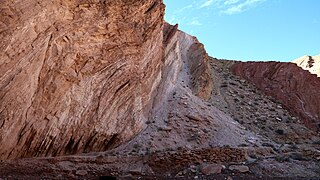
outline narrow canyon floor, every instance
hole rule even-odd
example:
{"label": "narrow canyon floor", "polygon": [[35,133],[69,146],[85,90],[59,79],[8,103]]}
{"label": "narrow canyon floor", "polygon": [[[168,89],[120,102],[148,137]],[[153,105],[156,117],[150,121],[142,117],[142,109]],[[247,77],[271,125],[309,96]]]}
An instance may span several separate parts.
{"label": "narrow canyon floor", "polygon": [[0,167],[0,177],[4,179],[105,179],[113,177],[119,179],[215,179],[318,179],[320,175],[320,135],[306,128],[297,117],[293,116],[274,99],[263,94],[255,86],[231,73],[230,68],[235,61],[220,60],[213,58],[209,59],[213,81],[213,93],[207,102],[192,94],[189,87],[191,83],[187,66],[190,61],[185,58],[183,62],[177,82],[167,94],[165,98],[155,102],[151,118],[147,121],[147,126],[140,134],[130,141],[110,151],[50,158],[35,158],[3,161]]}

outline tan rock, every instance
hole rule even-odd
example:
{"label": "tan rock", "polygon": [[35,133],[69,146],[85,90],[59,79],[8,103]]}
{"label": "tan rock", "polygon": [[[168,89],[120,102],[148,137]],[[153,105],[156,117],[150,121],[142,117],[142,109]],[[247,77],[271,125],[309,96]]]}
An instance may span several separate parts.
{"label": "tan rock", "polygon": [[103,151],[114,147],[130,139],[142,130],[150,109],[155,89],[159,83],[161,75],[163,46],[163,24],[164,6],[160,0],[125,1],[121,0],[93,1],[81,3],[83,1],[39,1],[35,0],[17,1],[3,0],[0,4],[0,144],[0,159],[37,156],[52,156],[93,151]]}

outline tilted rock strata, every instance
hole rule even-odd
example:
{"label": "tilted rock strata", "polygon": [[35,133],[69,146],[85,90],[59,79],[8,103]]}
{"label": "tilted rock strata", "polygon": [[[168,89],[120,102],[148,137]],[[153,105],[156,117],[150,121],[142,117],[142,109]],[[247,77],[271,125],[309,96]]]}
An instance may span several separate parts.
{"label": "tilted rock strata", "polygon": [[268,95],[275,97],[278,100],[293,114],[295,114],[301,118],[306,125],[308,127],[314,130],[319,130],[320,118],[320,79],[315,75],[311,74],[292,63],[270,62],[237,62],[232,67],[232,72],[254,84],[262,91]]}
{"label": "tilted rock strata", "polygon": [[310,71],[310,73],[315,74],[319,77],[320,77],[320,55],[316,56],[304,56],[293,61],[292,62],[296,64],[303,69],[306,70]]}
{"label": "tilted rock strata", "polygon": [[204,45],[199,42],[196,39],[196,41],[189,49],[187,53],[189,58],[191,59],[189,62],[190,73],[191,77],[192,89],[195,94],[200,97],[206,100],[210,98],[212,92],[213,84],[213,80],[211,76],[209,62],[209,58],[204,48]]}
{"label": "tilted rock strata", "polygon": [[163,47],[163,24],[164,6],[161,0],[126,1],[122,0],[108,1],[43,1],[31,0],[14,2],[6,0],[1,2],[0,9],[0,125],[0,159],[37,156],[52,156],[93,151],[102,151],[113,147],[128,140],[142,130],[151,106],[155,88],[159,83],[161,75]]}

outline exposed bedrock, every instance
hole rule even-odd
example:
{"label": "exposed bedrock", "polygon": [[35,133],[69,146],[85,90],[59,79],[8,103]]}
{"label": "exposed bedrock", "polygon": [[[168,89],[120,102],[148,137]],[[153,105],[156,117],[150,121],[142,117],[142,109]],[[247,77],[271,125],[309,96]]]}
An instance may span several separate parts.
{"label": "exposed bedrock", "polygon": [[237,62],[232,67],[232,72],[236,75],[240,76],[245,79],[254,84],[262,91],[278,100],[292,113],[300,117],[309,129],[319,130],[320,126],[320,80],[315,74],[311,74],[307,71],[302,69],[295,64],[291,63],[273,62]]}
{"label": "exposed bedrock", "polygon": [[143,129],[151,107],[156,88],[160,82],[163,56],[163,24],[164,6],[161,0],[148,0],[134,1],[130,0],[82,1],[73,0],[69,1],[39,1],[35,0],[15,1],[3,0],[0,5],[0,153],[0,159],[6,159],[37,156],[53,156],[107,150],[129,140]]}
{"label": "exposed bedrock", "polygon": [[[172,70],[171,64],[176,64],[175,69],[179,69],[178,71],[176,70],[173,76],[169,76],[175,81],[180,80],[180,82],[191,89],[193,94],[207,101],[211,95],[212,89],[213,80],[210,72],[209,57],[202,43],[200,43],[196,37],[189,35],[179,30],[178,29],[178,25],[172,26],[166,23],[164,28],[165,62],[166,66],[164,67]],[[178,78],[178,72],[180,73]]]}

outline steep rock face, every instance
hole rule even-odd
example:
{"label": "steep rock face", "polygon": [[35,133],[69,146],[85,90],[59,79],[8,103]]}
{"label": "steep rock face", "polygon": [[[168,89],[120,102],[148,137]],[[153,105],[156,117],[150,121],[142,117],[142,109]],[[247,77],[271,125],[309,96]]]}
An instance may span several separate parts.
{"label": "steep rock face", "polygon": [[[172,42],[166,45],[166,50],[165,57],[166,61],[185,61],[179,63],[183,64],[182,66],[182,72],[180,76],[180,81],[186,84],[192,91],[195,95],[205,100],[208,100],[211,94],[213,81],[210,73],[209,58],[204,47],[202,43],[200,43],[196,37],[187,34],[181,31],[177,30],[177,26],[174,26],[169,34],[165,36],[166,41]],[[168,52],[172,52],[175,48],[176,49],[172,57],[168,57]]]}
{"label": "steep rock face", "polygon": [[310,71],[310,73],[315,74],[319,77],[320,77],[320,55],[316,56],[304,56],[297,59],[293,61],[292,62],[296,64],[303,69],[306,70]]}
{"label": "steep rock face", "polygon": [[263,92],[274,97],[278,100],[293,114],[299,116],[308,127],[314,130],[319,130],[320,118],[320,79],[292,63],[268,62],[238,62],[233,65],[231,69],[234,74],[243,78],[256,85]]}
{"label": "steep rock face", "polygon": [[206,100],[210,98],[213,86],[213,81],[211,76],[209,63],[209,59],[208,55],[205,50],[204,45],[196,40],[194,44],[190,46],[190,47],[187,53],[189,58],[191,59],[189,66],[192,83],[192,89],[195,94],[200,97]]}
{"label": "steep rock face", "polygon": [[113,147],[128,140],[138,133],[143,127],[151,106],[154,92],[160,80],[161,75],[163,47],[163,24],[164,6],[161,0],[128,1],[122,0],[108,1],[79,1],[75,0],[67,1],[39,1],[35,0],[15,1],[3,0],[0,5],[0,145],[0,159],[37,156],[51,156],[93,151],[102,151]]}
{"label": "steep rock face", "polygon": [[[165,23],[163,31],[164,36],[163,40],[164,50],[164,66],[160,86],[157,91],[158,94],[155,102],[159,103],[167,100],[167,97],[178,84],[183,84],[184,88],[190,88],[193,94],[205,100],[209,98],[211,94],[213,81],[210,72],[210,65],[208,61],[209,58],[203,45],[198,41],[196,37],[187,34],[179,30],[178,29],[178,25],[173,26],[167,23]],[[154,109],[158,106],[155,104]]]}

